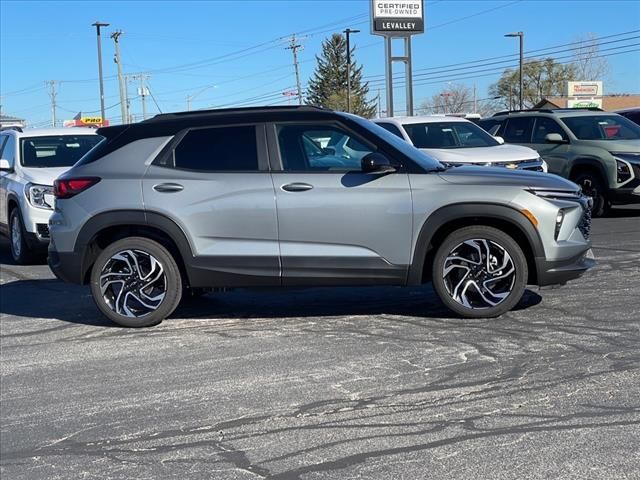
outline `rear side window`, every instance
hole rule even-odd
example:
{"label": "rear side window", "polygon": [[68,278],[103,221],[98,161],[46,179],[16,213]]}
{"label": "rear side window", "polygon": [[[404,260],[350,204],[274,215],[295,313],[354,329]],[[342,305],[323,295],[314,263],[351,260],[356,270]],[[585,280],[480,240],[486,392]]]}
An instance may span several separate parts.
{"label": "rear side window", "polygon": [[506,142],[513,143],[530,143],[531,139],[534,117],[515,117],[510,119],[509,117],[503,137]]}
{"label": "rear side window", "polygon": [[399,128],[395,125],[391,123],[381,122],[376,122],[379,126],[401,138],[404,139],[404,138]]}
{"label": "rear side window", "polygon": [[238,126],[235,127],[211,128],[192,130],[185,135],[174,150],[174,168],[181,169],[212,172],[237,171],[259,171],[256,132],[255,126]]}
{"label": "rear side window", "polygon": [[502,126],[503,120],[494,119],[490,118],[488,119],[483,119],[477,122],[477,124],[491,135],[497,135],[500,128]]}

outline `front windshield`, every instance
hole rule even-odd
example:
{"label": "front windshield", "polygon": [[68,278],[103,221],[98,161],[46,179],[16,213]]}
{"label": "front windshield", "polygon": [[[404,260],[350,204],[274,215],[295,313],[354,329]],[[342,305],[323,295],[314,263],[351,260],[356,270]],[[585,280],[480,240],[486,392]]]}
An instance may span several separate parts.
{"label": "front windshield", "polygon": [[586,116],[564,117],[562,119],[567,126],[578,139],[583,140],[625,140],[640,139],[640,127],[626,118],[619,115],[584,115]]}
{"label": "front windshield", "polygon": [[410,158],[428,171],[441,171],[446,169],[442,164],[432,157],[422,152],[394,134],[382,127],[370,121],[355,115],[345,113],[344,115],[381,138],[403,154]]}
{"label": "front windshield", "polygon": [[84,155],[100,141],[102,137],[98,135],[58,135],[56,136],[26,137],[21,139],[20,151],[21,153],[21,166],[29,168],[42,168],[71,167]]}
{"label": "front windshield", "polygon": [[466,148],[487,147],[498,146],[499,144],[495,139],[481,128],[470,122],[432,122],[426,123],[404,124],[403,126],[416,148],[430,148],[445,149]]}

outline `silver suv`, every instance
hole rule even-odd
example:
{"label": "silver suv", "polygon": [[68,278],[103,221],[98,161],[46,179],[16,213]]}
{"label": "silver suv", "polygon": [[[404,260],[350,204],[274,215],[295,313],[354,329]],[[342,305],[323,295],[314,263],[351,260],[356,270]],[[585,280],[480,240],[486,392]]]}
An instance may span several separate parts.
{"label": "silver suv", "polygon": [[100,138],[94,130],[86,128],[61,129],[7,129],[0,132],[0,232],[9,237],[12,256],[16,263],[28,263],[40,257],[44,260],[49,240],[48,220],[53,210],[53,181],[70,167],[99,142]]}
{"label": "silver suv", "polygon": [[520,300],[527,284],[550,285],[576,278],[593,265],[589,240],[590,214],[588,201],[573,182],[542,173],[479,167],[447,168],[386,130],[357,116],[311,107],[268,107],[164,114],[137,124],[99,129],[105,139],[55,183],[56,209],[50,221],[49,265],[60,279],[90,285],[98,309],[120,325],[136,327],[155,325],[174,312],[184,291],[223,287],[389,285],[417,285],[430,281],[445,305],[461,316],[493,317],[512,309]]}

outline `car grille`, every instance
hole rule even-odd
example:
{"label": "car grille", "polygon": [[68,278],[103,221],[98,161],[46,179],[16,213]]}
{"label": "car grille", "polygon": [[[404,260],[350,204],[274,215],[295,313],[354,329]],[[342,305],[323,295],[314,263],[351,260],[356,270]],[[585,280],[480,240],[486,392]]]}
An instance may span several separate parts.
{"label": "car grille", "polygon": [[542,166],[537,166],[525,167],[521,169],[523,170],[532,171],[542,172],[544,171],[542,167]]}
{"label": "car grille", "polygon": [[588,203],[586,201],[582,202],[583,207],[583,214],[578,225],[578,228],[584,237],[584,238],[588,240],[590,236],[591,227],[592,219],[591,213],[591,209]]}
{"label": "car grille", "polygon": [[42,238],[49,238],[50,236],[49,228],[47,224],[37,224],[36,226],[38,235]]}

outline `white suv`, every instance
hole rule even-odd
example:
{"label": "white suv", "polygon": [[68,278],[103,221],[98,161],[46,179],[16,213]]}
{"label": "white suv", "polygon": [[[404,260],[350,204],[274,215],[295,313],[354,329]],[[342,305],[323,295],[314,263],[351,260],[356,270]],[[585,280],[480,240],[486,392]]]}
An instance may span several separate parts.
{"label": "white suv", "polygon": [[463,118],[437,115],[432,116],[398,117],[374,119],[374,122],[445,164],[450,166],[471,165],[492,166],[533,171],[547,172],[547,164],[536,151],[530,148],[516,145],[506,145],[500,137],[493,137],[474,123]]}
{"label": "white suv", "polygon": [[79,159],[102,139],[94,130],[86,128],[61,129],[8,129],[0,132],[0,232],[9,237],[13,259],[18,263],[27,263],[39,256],[44,257],[49,240],[48,220],[53,210],[54,197],[52,188],[54,180],[76,163]]}

